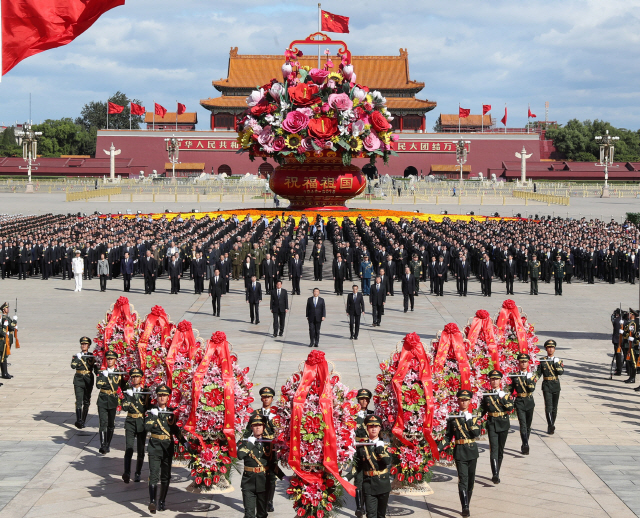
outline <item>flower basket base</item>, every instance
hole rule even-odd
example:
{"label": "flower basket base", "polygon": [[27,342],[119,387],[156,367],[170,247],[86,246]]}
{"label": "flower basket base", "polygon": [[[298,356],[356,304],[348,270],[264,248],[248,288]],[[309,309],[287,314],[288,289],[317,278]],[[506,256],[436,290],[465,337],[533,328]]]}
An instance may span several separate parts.
{"label": "flower basket base", "polygon": [[223,477],[217,485],[213,485],[209,487],[203,486],[204,485],[197,486],[194,480],[186,489],[187,491],[194,494],[208,493],[209,494],[221,494],[230,493],[234,491],[234,487]]}
{"label": "flower basket base", "polygon": [[398,496],[407,496],[411,497],[418,496],[427,496],[435,493],[427,482],[423,481],[411,484],[403,484],[396,479],[392,480],[392,489],[391,494]]}

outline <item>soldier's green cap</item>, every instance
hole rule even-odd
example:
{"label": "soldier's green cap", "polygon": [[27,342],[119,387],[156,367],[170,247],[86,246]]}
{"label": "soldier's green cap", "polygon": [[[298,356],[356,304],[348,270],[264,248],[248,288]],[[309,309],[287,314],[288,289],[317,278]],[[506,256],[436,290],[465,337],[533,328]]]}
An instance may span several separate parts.
{"label": "soldier's green cap", "polygon": [[552,339],[548,339],[544,344],[544,347],[547,348],[547,347],[551,347],[555,348],[556,346],[556,341]]}
{"label": "soldier's green cap", "polygon": [[468,390],[459,390],[457,393],[457,398],[459,399],[466,400],[470,400],[472,397],[472,392]]}
{"label": "soldier's green cap", "polygon": [[491,379],[501,379],[503,375],[501,371],[494,369],[495,370],[491,370],[488,374],[488,378]]}
{"label": "soldier's green cap", "polygon": [[171,393],[171,389],[165,384],[161,384],[156,390],[156,395],[160,396],[161,395],[170,395]]}
{"label": "soldier's green cap", "polygon": [[269,397],[273,397],[275,396],[275,392],[273,388],[269,387],[264,387],[259,390],[259,394],[261,397],[265,397],[265,396]]}
{"label": "soldier's green cap", "polygon": [[0,310],[4,310],[4,309],[9,307],[8,303],[6,302],[5,302],[1,305],[0,306]]}
{"label": "soldier's green cap", "polygon": [[362,388],[358,390],[357,395],[357,399],[366,398],[370,400],[371,400],[372,396],[372,393],[368,389]]}
{"label": "soldier's green cap", "polygon": [[106,359],[116,359],[118,358],[118,354],[114,351],[108,351],[105,356]]}
{"label": "soldier's green cap", "polygon": [[80,344],[86,344],[84,343],[91,345],[92,341],[91,340],[89,337],[84,336],[80,338]]}
{"label": "soldier's green cap", "polygon": [[378,416],[374,415],[369,415],[364,419],[365,426],[382,426],[381,420]]}
{"label": "soldier's green cap", "polygon": [[264,425],[265,423],[264,417],[258,414],[254,414],[251,418],[249,424],[250,426],[259,425]]}
{"label": "soldier's green cap", "polygon": [[529,355],[523,353],[519,353],[521,354],[518,354],[517,359],[519,361],[525,361],[529,362],[530,360],[530,359]]}
{"label": "soldier's green cap", "polygon": [[143,375],[142,370],[138,368],[132,368],[129,373],[130,377],[142,377]]}

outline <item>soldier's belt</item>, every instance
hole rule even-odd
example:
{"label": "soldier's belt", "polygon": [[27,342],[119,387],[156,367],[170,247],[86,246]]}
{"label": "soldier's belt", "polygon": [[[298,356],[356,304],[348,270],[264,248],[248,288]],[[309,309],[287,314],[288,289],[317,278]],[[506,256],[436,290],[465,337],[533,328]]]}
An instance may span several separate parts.
{"label": "soldier's belt", "polygon": [[375,476],[379,476],[388,472],[388,469],[383,469],[385,470],[378,470],[366,471],[365,469],[364,473],[365,475],[370,477]]}
{"label": "soldier's belt", "polygon": [[475,442],[475,440],[471,439],[459,439],[461,440],[457,440],[454,442],[458,445],[466,444],[470,444]]}
{"label": "soldier's belt", "polygon": [[547,381],[556,380],[559,378],[556,376],[549,376],[547,377],[543,377],[543,380]]}
{"label": "soldier's belt", "polygon": [[491,417],[502,417],[506,415],[506,412],[490,412],[487,414]]}
{"label": "soldier's belt", "polygon": [[151,434],[150,437],[155,439],[162,440],[170,440],[171,437],[169,435],[165,434]]}
{"label": "soldier's belt", "polygon": [[368,442],[371,440],[367,437],[356,437],[356,442]]}
{"label": "soldier's belt", "polygon": [[245,466],[244,469],[245,472],[260,473],[267,471],[269,470],[268,466],[266,467],[261,466],[257,467],[249,467]]}
{"label": "soldier's belt", "polygon": [[130,413],[132,412],[128,413],[127,418],[140,418],[144,417],[142,413]]}
{"label": "soldier's belt", "polygon": [[117,391],[106,389],[101,389],[100,392],[101,394],[110,395],[116,395],[117,393]]}
{"label": "soldier's belt", "polygon": [[90,374],[91,371],[87,370],[76,370],[76,374],[84,375],[89,374]]}
{"label": "soldier's belt", "polygon": [[533,396],[532,395],[532,393],[524,392],[526,393],[516,393],[517,397],[525,398]]}

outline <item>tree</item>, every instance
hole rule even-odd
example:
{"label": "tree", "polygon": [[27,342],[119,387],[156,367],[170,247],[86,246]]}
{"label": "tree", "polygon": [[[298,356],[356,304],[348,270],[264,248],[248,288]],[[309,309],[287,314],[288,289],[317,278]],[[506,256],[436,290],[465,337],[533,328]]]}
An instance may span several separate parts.
{"label": "tree", "polygon": [[[82,125],[88,131],[105,129],[107,125],[107,103],[102,101],[93,101],[83,106],[81,113],[81,117],[77,118],[75,122]],[[142,102],[136,99],[130,99],[123,93],[119,91],[109,97],[109,101],[120,106],[124,106],[124,110],[119,114],[110,114],[108,118],[109,124],[109,129],[129,129],[130,103],[142,104]],[[140,129],[140,125],[143,121],[143,116],[131,116],[131,129]]]}
{"label": "tree", "polygon": [[61,155],[95,155],[95,135],[88,131],[81,125],[75,123],[70,117],[57,120],[53,120],[47,119],[44,123],[33,126],[33,130],[42,132],[42,136],[38,138],[38,154],[47,157],[57,157]]}
{"label": "tree", "polygon": [[22,156],[22,151],[21,147],[16,144],[15,138],[14,127],[7,127],[3,132],[0,141],[0,156],[5,157],[9,157]]}

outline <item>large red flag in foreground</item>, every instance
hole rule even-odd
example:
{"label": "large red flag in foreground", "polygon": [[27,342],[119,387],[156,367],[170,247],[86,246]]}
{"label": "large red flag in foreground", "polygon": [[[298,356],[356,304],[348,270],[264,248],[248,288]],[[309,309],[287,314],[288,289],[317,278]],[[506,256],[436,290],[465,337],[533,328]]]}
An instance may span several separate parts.
{"label": "large red flag in foreground", "polygon": [[338,33],[349,33],[349,17],[338,15],[333,14],[329,12],[322,10],[321,13],[321,29],[324,31]]}
{"label": "large red flag in foreground", "polygon": [[68,44],[85,31],[105,12],[117,6],[124,5],[124,0],[1,0],[2,50],[2,76],[26,58],[46,50]]}

